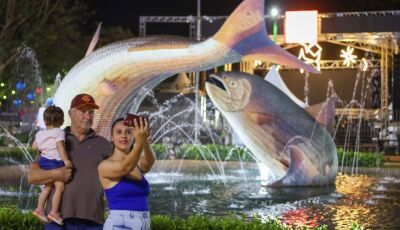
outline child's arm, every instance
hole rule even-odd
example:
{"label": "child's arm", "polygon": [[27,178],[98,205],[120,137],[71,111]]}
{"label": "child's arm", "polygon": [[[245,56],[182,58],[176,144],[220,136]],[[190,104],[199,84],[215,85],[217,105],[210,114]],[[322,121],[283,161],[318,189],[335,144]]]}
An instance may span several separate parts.
{"label": "child's arm", "polygon": [[65,148],[64,145],[64,141],[58,141],[57,140],[56,145],[57,150],[61,157],[66,167],[70,168],[71,166],[72,168],[72,163],[69,159]]}

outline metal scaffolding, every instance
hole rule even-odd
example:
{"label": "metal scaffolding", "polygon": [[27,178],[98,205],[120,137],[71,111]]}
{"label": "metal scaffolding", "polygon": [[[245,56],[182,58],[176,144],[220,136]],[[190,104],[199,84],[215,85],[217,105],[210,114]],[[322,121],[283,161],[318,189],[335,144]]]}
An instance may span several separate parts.
{"label": "metal scaffolding", "polygon": [[[393,55],[399,53],[399,48],[400,32],[373,32],[351,33],[321,33],[321,25],[319,27],[318,38],[318,42],[325,42],[341,46],[348,46],[355,49],[372,53],[380,56],[380,59],[373,60],[369,60],[369,68],[380,68],[381,78],[381,103],[380,114],[387,114],[388,110],[388,87],[389,71],[392,67],[391,62]],[[189,24],[189,38],[195,38],[198,36],[199,31],[197,31],[196,23],[206,21],[211,23],[214,21],[226,20],[228,16],[150,16],[140,16],[139,32],[140,36],[146,36],[146,27],[147,23],[184,23]],[[382,11],[358,12],[318,13],[318,19],[319,25],[323,19],[344,17],[381,16],[396,16],[400,15],[400,10],[395,11]],[[361,60],[357,60],[354,64],[347,66],[342,65],[343,60],[320,60],[320,66],[321,70],[332,69],[354,69],[359,68]],[[269,68],[270,63],[264,63],[257,65],[252,61],[244,61],[240,63],[240,70],[249,73],[253,73],[255,69]],[[357,109],[338,109],[337,113],[356,117],[361,113],[365,113],[366,117],[371,117],[372,111],[357,111]],[[277,35],[276,42],[286,49],[295,48],[301,44],[286,44],[284,35]],[[225,71],[231,70],[232,65],[225,65]],[[276,19],[283,19],[284,15],[278,15]],[[265,14],[265,18],[270,18],[271,16]],[[285,67],[280,68],[285,70]]]}

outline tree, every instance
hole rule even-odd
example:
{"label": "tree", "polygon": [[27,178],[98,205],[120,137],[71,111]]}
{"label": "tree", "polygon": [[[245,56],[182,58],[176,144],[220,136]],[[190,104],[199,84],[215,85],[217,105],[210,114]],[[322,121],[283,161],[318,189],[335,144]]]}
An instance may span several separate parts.
{"label": "tree", "polygon": [[[92,13],[87,8],[84,4],[76,0],[2,0],[0,3],[0,78],[7,72],[7,70],[13,63],[18,53],[24,45],[32,48],[35,50],[40,63],[43,63],[41,67],[45,69],[44,76],[51,76],[61,69],[70,67],[76,60],[79,55],[82,56],[84,52],[85,43],[88,38],[83,35],[82,28],[90,17]],[[45,77],[45,81],[50,80]]]}

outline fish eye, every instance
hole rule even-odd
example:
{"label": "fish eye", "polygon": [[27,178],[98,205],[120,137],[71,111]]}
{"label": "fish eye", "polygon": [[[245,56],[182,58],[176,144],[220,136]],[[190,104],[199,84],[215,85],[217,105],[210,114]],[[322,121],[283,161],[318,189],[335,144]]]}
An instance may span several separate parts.
{"label": "fish eye", "polygon": [[230,81],[229,83],[230,87],[235,88],[237,88],[237,83],[234,81]]}

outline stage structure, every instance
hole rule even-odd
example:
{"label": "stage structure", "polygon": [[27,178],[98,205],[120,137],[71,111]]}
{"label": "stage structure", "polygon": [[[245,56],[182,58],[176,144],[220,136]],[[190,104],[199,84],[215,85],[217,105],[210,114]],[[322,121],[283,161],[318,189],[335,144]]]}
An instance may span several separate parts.
{"label": "stage structure", "polygon": [[[380,69],[380,107],[378,111],[380,117],[388,119],[388,100],[390,79],[400,78],[400,76],[394,76],[394,59],[399,50],[400,26],[400,11],[372,11],[366,12],[326,13],[318,13],[318,43],[328,43],[344,47],[341,56],[343,59],[318,60],[314,62],[310,61],[308,63],[321,70],[348,70],[361,68],[376,69]],[[141,16],[139,30],[140,36],[147,36],[147,23],[185,23],[189,25],[189,37],[205,39],[212,36],[221,26],[228,16]],[[284,27],[285,15],[279,15],[274,18],[265,14],[267,31],[273,31],[273,21],[277,19],[278,29],[278,33],[276,37],[276,42],[289,51],[293,49],[298,49],[303,46],[307,48],[307,44],[289,44],[285,43]],[[377,110],[373,109],[365,109],[349,108],[347,109],[337,109],[336,113],[352,117],[361,117],[364,119],[374,119],[377,114]],[[258,61],[245,61],[240,63],[238,70],[252,74],[256,70],[269,69],[271,64]],[[355,59],[351,59],[353,50],[364,51],[380,58],[373,59],[359,58]],[[226,64],[223,68],[224,72],[232,70],[232,64]],[[201,22],[201,29],[197,30],[198,18]],[[280,66],[280,70],[288,69]],[[272,40],[273,35],[269,34]],[[313,56],[318,56],[315,52]],[[345,66],[343,62],[347,62]]]}

